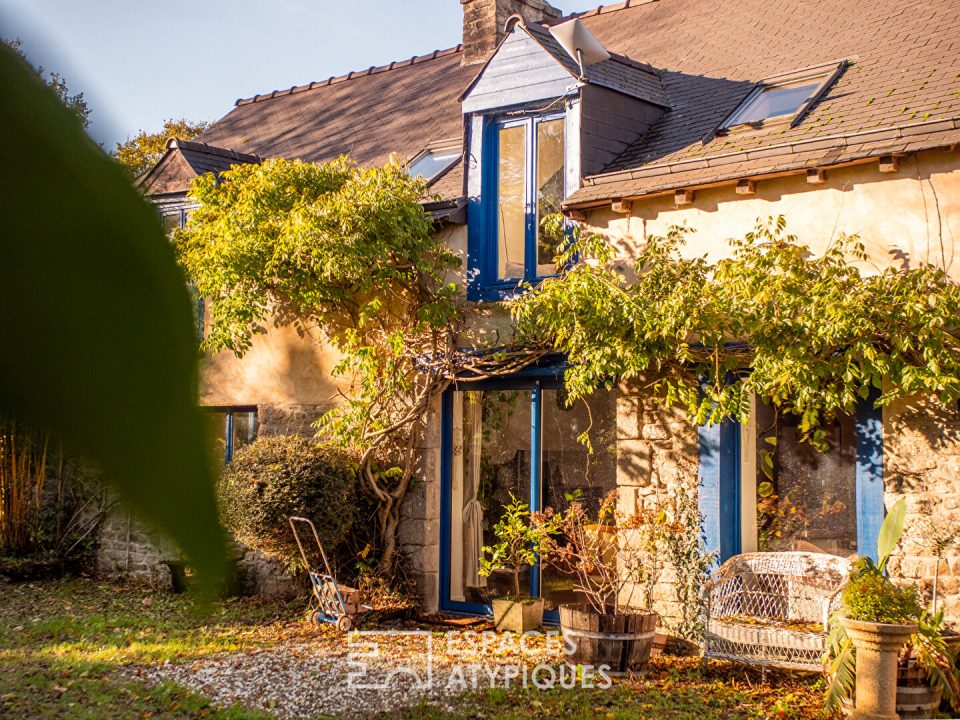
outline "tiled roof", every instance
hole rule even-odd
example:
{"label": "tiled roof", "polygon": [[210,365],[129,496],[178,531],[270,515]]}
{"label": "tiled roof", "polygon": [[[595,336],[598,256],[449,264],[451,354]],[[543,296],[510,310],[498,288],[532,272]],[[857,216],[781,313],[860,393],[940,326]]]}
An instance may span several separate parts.
{"label": "tiled roof", "polygon": [[[870,153],[888,152],[881,142],[859,142],[858,136],[867,131],[931,133],[931,138],[952,136],[954,119],[960,116],[960,2],[949,0],[637,0],[579,15],[588,28],[610,50],[658,67],[671,110],[606,170],[568,200],[571,205],[617,196],[636,196],[689,183],[705,184],[729,176],[742,177],[770,171],[770,166],[796,165],[802,158],[773,160],[762,156],[804,153],[800,166],[811,161],[805,153],[821,152],[826,163],[837,145]],[[781,125],[746,133],[734,133],[702,143],[743,100],[759,80],[845,58],[853,62],[796,128]],[[822,140],[826,152],[807,142]],[[642,168],[650,168],[642,177],[632,175]]]}
{"label": "tiled roof", "polygon": [[[664,107],[669,107],[669,103],[660,81],[659,72],[651,66],[634,61],[622,55],[611,53],[611,59],[585,67],[586,82],[618,91],[633,97],[639,98]],[[529,23],[524,25],[528,32],[562,65],[575,77],[579,77],[580,71],[578,64],[563,48],[545,26]]]}
{"label": "tiled roof", "polygon": [[694,187],[726,182],[746,177],[757,178],[764,176],[842,164],[885,155],[894,155],[960,144],[960,118],[953,120],[920,123],[896,128],[880,129],[847,136],[813,139],[760,150],[740,151],[711,157],[666,164],[655,164],[603,175],[587,180],[583,187],[563,205],[585,207],[614,198],[627,198],[668,191],[677,188]]}
{"label": "tiled roof", "polygon": [[171,138],[166,141],[166,150],[160,161],[146,173],[137,178],[134,185],[147,194],[154,195],[185,191],[194,178],[208,172],[221,172],[236,164],[257,163],[262,162],[262,158],[256,155],[239,152],[201,142]]}
{"label": "tiled roof", "polygon": [[199,176],[207,172],[221,172],[236,164],[259,163],[263,160],[259,155],[243,153],[228,149],[214,146],[207,143],[201,142],[173,139],[167,145],[168,149],[179,148],[185,159]]}
{"label": "tiled roof", "polygon": [[[398,62],[238,101],[236,107],[199,137],[201,141],[267,157],[296,158],[311,162],[324,162],[346,153],[359,164],[383,164],[395,153],[403,161],[409,160],[433,141],[464,135],[458,95],[474,75],[475,68],[460,66],[461,48],[457,47]],[[462,163],[457,163],[451,170],[435,180],[431,189],[447,197],[462,196]]]}
{"label": "tiled roof", "polygon": [[[903,136],[903,148],[951,140],[960,114],[960,1],[952,0],[635,0],[578,14],[614,58],[588,68],[588,81],[651,99],[669,109],[650,131],[567,201],[587,204],[614,197],[638,196],[690,184],[698,185],[822,163],[885,152]],[[407,161],[432,142],[464,134],[458,97],[474,77],[476,66],[461,67],[459,47],[239,101],[236,107],[197,140],[251,156],[326,161],[346,152],[361,164],[383,163],[394,153]],[[852,63],[797,127],[780,126],[708,138],[760,80],[841,59]],[[447,199],[463,195],[463,161],[435,180],[431,190]],[[527,26],[570,72],[578,72],[576,65],[542,26]],[[187,160],[191,166],[221,162],[208,152]]]}

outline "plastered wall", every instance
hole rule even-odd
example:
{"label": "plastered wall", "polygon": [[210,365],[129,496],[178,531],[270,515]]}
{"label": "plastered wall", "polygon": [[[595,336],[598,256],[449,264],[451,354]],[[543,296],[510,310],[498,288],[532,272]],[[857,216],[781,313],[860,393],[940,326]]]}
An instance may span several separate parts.
{"label": "plastered wall", "polygon": [[630,258],[648,235],[664,235],[671,225],[687,225],[696,231],[689,238],[685,253],[690,256],[708,255],[713,261],[730,253],[727,238],[743,236],[759,219],[784,214],[788,231],[810,246],[814,253],[821,252],[839,233],[858,234],[864,242],[870,259],[864,270],[873,272],[889,266],[905,268],[928,262],[944,267],[954,279],[960,279],[960,257],[956,257],[960,241],[960,151],[935,151],[902,158],[897,173],[881,173],[877,162],[828,171],[825,184],[810,185],[804,174],[757,182],[755,196],[738,196],[733,185],[697,191],[691,206],[676,207],[673,194],[633,202],[630,216],[614,214],[609,208],[591,212],[586,225],[608,234]]}

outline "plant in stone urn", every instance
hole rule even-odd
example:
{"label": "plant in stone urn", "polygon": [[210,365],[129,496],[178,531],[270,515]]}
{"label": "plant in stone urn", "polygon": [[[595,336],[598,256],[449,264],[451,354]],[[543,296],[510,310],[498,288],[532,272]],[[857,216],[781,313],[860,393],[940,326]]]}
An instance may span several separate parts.
{"label": "plant in stone urn", "polygon": [[509,570],[512,575],[512,595],[492,600],[495,625],[497,630],[508,630],[519,633],[538,628],[542,624],[544,605],[543,598],[521,597],[520,574],[523,568],[535,565],[540,549],[550,537],[559,531],[559,519],[550,514],[530,513],[528,505],[519,501],[511,494],[511,500],[503,509],[503,514],[493,529],[498,543],[482,547],[479,574],[488,577],[498,570]]}
{"label": "plant in stone urn", "polygon": [[860,558],[855,564],[849,581],[842,594],[842,609],[829,638],[830,653],[834,657],[830,667],[832,678],[827,695],[827,707],[836,707],[854,688],[855,706],[849,717],[853,720],[891,720],[896,718],[898,656],[904,646],[918,631],[918,620],[923,614],[916,587],[901,588],[893,584],[885,574],[887,563],[902,534],[906,510],[905,500],[900,500],[893,506],[882,524],[878,538],[877,563],[868,557]]}

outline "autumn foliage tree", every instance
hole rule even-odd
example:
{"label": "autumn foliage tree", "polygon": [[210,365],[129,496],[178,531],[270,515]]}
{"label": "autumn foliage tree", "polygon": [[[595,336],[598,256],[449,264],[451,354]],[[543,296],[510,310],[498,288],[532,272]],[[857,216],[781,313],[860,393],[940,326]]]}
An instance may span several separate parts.
{"label": "autumn foliage tree", "polygon": [[162,157],[165,151],[167,140],[172,137],[183,140],[190,140],[208,128],[210,123],[202,122],[193,122],[182,118],[180,119],[169,119],[165,121],[161,130],[151,133],[141,129],[134,137],[129,137],[123,142],[117,144],[111,155],[132,173],[134,177],[141,175],[153,167]]}

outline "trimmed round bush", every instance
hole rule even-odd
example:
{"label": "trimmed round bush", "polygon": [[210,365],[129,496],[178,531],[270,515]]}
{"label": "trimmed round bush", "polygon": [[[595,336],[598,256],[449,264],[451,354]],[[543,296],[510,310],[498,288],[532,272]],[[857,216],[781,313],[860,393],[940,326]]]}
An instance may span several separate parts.
{"label": "trimmed round bush", "polygon": [[[221,487],[221,503],[226,523],[238,539],[248,546],[279,558],[291,568],[301,566],[302,562],[288,520],[291,515],[312,519],[331,564],[339,554],[352,528],[356,515],[356,474],[349,459],[335,450],[318,447],[313,441],[297,436],[259,437],[255,442],[239,450],[225,470]],[[319,558],[314,559],[315,544],[312,538],[300,535],[312,561],[319,563]]]}

